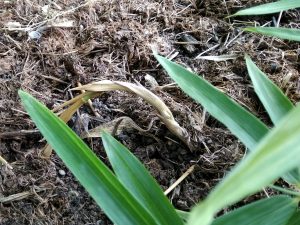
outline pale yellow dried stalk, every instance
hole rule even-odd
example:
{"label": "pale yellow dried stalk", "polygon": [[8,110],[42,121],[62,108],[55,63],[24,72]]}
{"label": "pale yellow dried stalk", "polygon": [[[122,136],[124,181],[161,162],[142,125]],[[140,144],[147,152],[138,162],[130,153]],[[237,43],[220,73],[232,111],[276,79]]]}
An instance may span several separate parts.
{"label": "pale yellow dried stalk", "polygon": [[168,189],[164,191],[164,194],[167,195],[179,185],[184,179],[194,171],[195,167],[195,165],[192,165],[185,173],[180,176],[180,178],[175,181]]}
{"label": "pale yellow dried stalk", "polygon": [[52,112],[56,112],[63,108],[72,104],[78,101],[82,101],[86,102],[88,99],[98,96],[94,94],[96,93],[86,92],[85,92],[71,99],[56,107],[52,110]]}
{"label": "pale yellow dried stalk", "polygon": [[190,137],[185,129],[181,127],[175,120],[172,113],[162,100],[157,96],[153,93],[144,87],[143,86],[125,82],[114,81],[106,80],[95,82],[79,87],[74,88],[71,90],[84,90],[90,92],[97,92],[95,93],[107,91],[121,90],[133,93],[137,95],[142,98],[156,109],[158,113],[158,117],[163,121],[169,130],[181,140],[192,150],[193,148],[192,143],[191,145]]}
{"label": "pale yellow dried stalk", "polygon": [[[60,119],[67,123],[72,117],[77,110],[91,98],[94,97],[101,95],[98,93],[85,92],[75,97],[59,106],[53,109],[52,111],[59,111],[57,110],[64,108],[62,107],[70,106],[62,112],[59,116]],[[48,144],[47,144],[42,151],[41,157],[45,158],[49,158],[50,157],[52,153],[52,149],[50,145]]]}
{"label": "pale yellow dried stalk", "polygon": [[13,194],[6,197],[2,196],[0,198],[0,203],[8,203],[10,202],[22,200],[22,199],[27,198],[33,195],[37,195],[38,192],[44,191],[47,189],[45,188],[33,188],[33,189],[29,191],[25,191],[20,193]]}
{"label": "pale yellow dried stalk", "polygon": [[14,169],[13,168],[1,155],[0,158],[0,163],[6,166],[10,169]]}

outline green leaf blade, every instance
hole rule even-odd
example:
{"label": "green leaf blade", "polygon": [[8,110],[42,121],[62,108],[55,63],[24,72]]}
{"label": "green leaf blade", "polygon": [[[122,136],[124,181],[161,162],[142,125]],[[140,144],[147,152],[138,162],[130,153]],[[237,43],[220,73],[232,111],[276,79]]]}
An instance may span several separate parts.
{"label": "green leaf blade", "polygon": [[126,188],[137,200],[142,205],[146,208],[153,217],[156,220],[157,224],[166,225],[172,224],[173,225],[183,225],[183,222],[180,218],[159,186],[153,178],[145,168],[139,161],[128,149],[106,132],[102,132],[102,138],[104,146],[114,171],[116,175],[121,182]]}
{"label": "green leaf blade", "polygon": [[297,201],[287,196],[281,195],[260,200],[237,209],[226,214],[218,218],[213,221],[212,225],[231,225],[235,224],[242,225],[286,225],[295,211],[297,207]]}
{"label": "green leaf blade", "polygon": [[284,225],[299,225],[300,223],[300,213],[298,210],[297,213],[296,211],[288,222],[288,223]]}
{"label": "green leaf blade", "polygon": [[248,195],[253,194],[271,183],[285,173],[300,165],[300,160],[299,156],[300,152],[300,105],[298,105],[274,128],[270,131],[266,137],[262,140],[254,151],[250,152],[248,156],[238,164],[220,184],[218,184],[203,203],[193,209],[191,215],[189,224],[198,225],[208,225],[212,221],[213,215],[224,207],[235,203]]}
{"label": "green leaf blade", "polygon": [[241,10],[230,16],[236,16],[255,15],[260,15],[276,13],[278,12],[296,8],[300,7],[300,2],[297,0],[279,0],[281,1],[271,2],[273,3],[268,3],[256,6]]}
{"label": "green leaf blade", "polygon": [[[274,83],[256,66],[249,56],[245,56],[248,72],[253,84],[254,89],[260,100],[264,106],[270,117],[274,125],[278,124],[280,120],[286,116],[294,107],[292,103]],[[283,176],[284,179],[291,184],[296,184],[296,185],[300,183],[300,174],[298,169],[296,169]]]}
{"label": "green leaf blade", "polygon": [[257,144],[261,139],[261,138],[267,134],[268,128],[258,119],[212,85],[202,78],[187,70],[181,66],[159,55],[155,55],[160,64],[161,64],[171,77],[179,86],[183,91],[202,105],[210,114],[221,122],[250,149],[254,149]]}
{"label": "green leaf blade", "polygon": [[292,41],[300,41],[300,29],[283,28],[269,27],[249,27],[242,29],[245,31],[254,32],[252,33],[257,33],[268,36],[275,37]]}
{"label": "green leaf blade", "polygon": [[248,72],[254,87],[255,92],[264,106],[270,117],[274,125],[275,125],[291,111],[294,107],[292,103],[274,83],[256,66],[249,56],[245,56]]}
{"label": "green leaf blade", "polygon": [[88,147],[67,125],[48,109],[30,95],[22,91],[19,91],[19,95],[26,110],[29,114],[36,125],[50,145],[54,148],[56,152],[70,170],[85,188],[97,203],[114,223],[120,225],[138,225],[143,224],[156,225],[156,224],[150,215],[131,195],[116,178],[110,170],[96,156]]}

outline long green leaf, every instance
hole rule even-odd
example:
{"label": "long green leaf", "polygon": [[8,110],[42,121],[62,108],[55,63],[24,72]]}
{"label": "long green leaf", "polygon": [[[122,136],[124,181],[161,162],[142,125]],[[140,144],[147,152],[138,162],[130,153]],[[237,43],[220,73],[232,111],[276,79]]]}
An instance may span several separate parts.
{"label": "long green leaf", "polygon": [[211,223],[214,214],[216,213],[224,207],[235,203],[243,198],[260,190],[272,182],[285,173],[300,165],[300,105],[298,105],[274,128],[268,133],[266,137],[262,140],[254,151],[250,152],[248,156],[237,165],[221,183],[217,185],[215,189],[210,193],[204,202],[193,209],[190,219],[190,225],[207,225]]}
{"label": "long green leaf", "polygon": [[255,92],[264,106],[270,117],[274,125],[275,125],[293,109],[293,104],[273,82],[253,63],[249,56],[245,56],[246,63],[249,75],[253,84]]}
{"label": "long green leaf", "polygon": [[155,56],[159,62],[161,64],[171,77],[175,81],[183,91],[198,102],[213,116],[220,121],[236,136],[250,149],[253,149],[261,139],[261,138],[267,134],[268,128],[258,119],[238,104],[202,78],[189,71],[183,67],[159,55],[155,54]]}
{"label": "long green leaf", "polygon": [[254,15],[261,15],[275,13],[282,11],[283,11],[300,7],[300,1],[298,0],[281,0],[276,2],[268,3],[241,10],[230,16],[235,16]]}
{"label": "long green leaf", "polygon": [[300,223],[300,212],[298,211],[294,213],[292,217],[288,222],[288,223],[284,225],[299,225]]}
{"label": "long green leaf", "polygon": [[295,211],[297,207],[297,201],[289,197],[281,195],[282,196],[277,196],[260,200],[237,209],[228,213],[223,216],[219,217],[213,221],[212,225],[286,225]]}
{"label": "long green leaf", "polygon": [[[274,125],[275,125],[291,111],[294,107],[292,103],[274,83],[255,65],[249,56],[245,56],[248,72],[252,81],[255,91],[261,101],[272,120]],[[298,169],[296,169],[287,174],[282,177],[289,183],[298,185],[300,182],[300,174]]]}
{"label": "long green leaf", "polygon": [[30,95],[22,91],[18,91],[26,110],[29,114],[34,122],[45,138],[70,170],[85,188],[103,210],[114,223],[120,225],[138,225],[145,224],[154,225],[156,224],[149,213],[132,196],[116,178],[110,170],[105,166],[79,137],[61,120],[54,114]]}
{"label": "long green leaf", "polygon": [[248,28],[244,28],[243,30],[251,32],[258,33],[264,35],[285,39],[293,41],[300,41],[300,29],[283,28],[269,27],[246,27]]}
{"label": "long green leaf", "polygon": [[124,146],[110,135],[104,131],[101,133],[104,146],[113,169],[116,175],[120,181],[127,189],[136,199],[139,203],[145,207],[155,220],[156,220],[157,224],[166,225],[183,225],[183,221],[179,217],[175,210],[159,186],[154,179],[136,157]]}

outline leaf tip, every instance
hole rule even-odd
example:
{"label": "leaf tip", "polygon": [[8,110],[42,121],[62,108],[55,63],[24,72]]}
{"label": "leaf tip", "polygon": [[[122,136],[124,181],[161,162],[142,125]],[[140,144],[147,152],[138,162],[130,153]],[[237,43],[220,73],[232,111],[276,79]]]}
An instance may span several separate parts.
{"label": "leaf tip", "polygon": [[163,66],[163,63],[165,58],[163,56],[159,55],[157,51],[153,51],[153,54],[156,59],[159,63],[160,64]]}
{"label": "leaf tip", "polygon": [[19,91],[18,89],[18,94],[20,98],[23,105],[25,106],[27,105],[26,102],[33,97],[28,93],[20,89]]}
{"label": "leaf tip", "polygon": [[100,133],[101,131],[101,135],[106,136],[108,136],[109,135],[107,131],[104,130],[106,129],[101,129]]}
{"label": "leaf tip", "polygon": [[157,48],[153,45],[151,45],[151,49],[153,54],[155,57],[158,56],[158,52]]}
{"label": "leaf tip", "polygon": [[160,56],[161,57],[156,50],[153,50],[153,54],[156,59],[159,60]]}
{"label": "leaf tip", "polygon": [[20,89],[19,91],[18,89],[18,95],[21,97],[19,98],[23,98],[28,94],[26,92]]}
{"label": "leaf tip", "polygon": [[227,19],[237,16],[236,13],[234,14],[232,14],[225,17],[225,19]]}
{"label": "leaf tip", "polygon": [[100,132],[102,141],[108,143],[111,138],[112,138],[111,134],[104,129],[101,129]]}
{"label": "leaf tip", "polygon": [[246,62],[252,59],[250,57],[247,53],[246,55],[245,53],[244,58],[246,61]]}

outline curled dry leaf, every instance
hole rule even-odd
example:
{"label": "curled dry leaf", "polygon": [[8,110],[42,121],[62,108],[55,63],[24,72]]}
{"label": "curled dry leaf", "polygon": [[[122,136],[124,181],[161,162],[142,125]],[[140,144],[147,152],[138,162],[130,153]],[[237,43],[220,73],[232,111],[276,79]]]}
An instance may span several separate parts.
{"label": "curled dry leaf", "polygon": [[[73,98],[59,106],[53,109],[52,111],[56,112],[67,106],[69,107],[59,113],[59,117],[65,122],[68,122],[76,111],[78,109],[90,99],[101,95],[102,92],[106,91],[121,90],[133,93],[141,97],[142,98],[156,109],[158,113],[158,117],[164,122],[168,129],[188,146],[190,150],[194,150],[194,146],[191,144],[190,137],[185,129],[181,127],[175,120],[172,113],[162,100],[157,96],[143,86],[125,82],[122,82],[105,80],[103,81],[96,82],[71,89],[74,90],[82,90],[87,91]],[[130,126],[138,130],[143,132],[148,131],[141,128],[137,125],[129,118],[125,119],[121,117],[110,123],[106,128],[109,128],[108,131],[112,130],[113,134],[118,131],[118,129],[122,129],[122,126]],[[42,158],[49,158],[52,153],[52,148],[47,144],[42,151]],[[83,138],[89,137],[93,137],[102,127],[100,126],[90,131],[89,134],[82,134]],[[98,137],[99,133],[95,136]],[[113,129],[117,128],[117,131]]]}
{"label": "curled dry leaf", "polygon": [[130,117],[124,116],[123,116],[108,122],[89,130],[90,131],[85,132],[85,131],[80,135],[82,139],[83,138],[88,138],[101,137],[101,132],[102,130],[106,130],[107,132],[119,135],[124,129],[130,129],[132,128],[137,130],[141,132],[148,132],[152,126],[154,120],[153,119],[147,129],[144,129],[138,126]]}
{"label": "curled dry leaf", "polygon": [[192,150],[194,149],[193,145],[191,144],[190,137],[185,129],[181,127],[175,120],[172,113],[162,100],[157,96],[153,93],[144,87],[143,86],[125,82],[114,81],[106,80],[96,82],[85,85],[81,87],[74,88],[71,90],[84,90],[90,92],[98,92],[120,90],[130,92],[135,94],[142,98],[156,109],[158,113],[158,117],[164,122],[168,129],[182,141]]}

